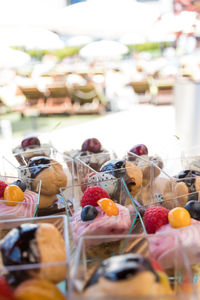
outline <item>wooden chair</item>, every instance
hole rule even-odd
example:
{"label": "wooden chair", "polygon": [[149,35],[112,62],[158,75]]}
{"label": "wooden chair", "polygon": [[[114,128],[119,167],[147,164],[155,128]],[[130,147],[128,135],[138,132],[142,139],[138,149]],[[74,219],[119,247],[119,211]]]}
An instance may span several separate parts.
{"label": "wooden chair", "polygon": [[97,97],[98,98],[96,89],[94,85],[90,83],[85,84],[87,85],[74,85],[71,91],[72,102],[75,103],[79,102],[81,106],[82,105],[86,103],[90,103],[94,100],[93,99]]}
{"label": "wooden chair", "polygon": [[58,98],[69,97],[70,99],[70,94],[68,89],[66,85],[63,83],[59,84],[61,83],[52,83],[54,84],[47,85],[47,89],[49,93],[48,97],[53,98]]}
{"label": "wooden chair", "polygon": [[26,98],[26,102],[24,104],[14,108],[13,110],[16,112],[20,112],[23,117],[26,113],[30,113],[32,109],[32,111],[38,111],[38,115],[39,113],[41,108],[44,106],[45,102],[45,94],[38,89],[37,86],[20,86],[19,88]]}
{"label": "wooden chair", "polygon": [[42,98],[46,99],[45,98],[45,94],[38,89],[37,86],[19,86],[20,89],[27,99],[28,100],[32,100],[32,99],[36,100]]}
{"label": "wooden chair", "polygon": [[144,93],[149,92],[149,84],[148,80],[144,79],[146,80],[137,81],[133,81],[129,83],[130,87],[131,85],[132,87],[133,88],[135,93],[138,94],[146,94]]}
{"label": "wooden chair", "polygon": [[159,79],[155,81],[155,84],[157,88],[157,93],[154,98],[153,96],[152,102],[153,104],[158,105],[168,105],[173,104],[174,94],[174,90],[173,92],[174,86],[174,80],[164,79]]}
{"label": "wooden chair", "polygon": [[71,114],[73,113],[73,109],[72,104],[70,98],[66,97],[62,98],[48,98],[44,106],[40,109],[40,113],[43,114]]}

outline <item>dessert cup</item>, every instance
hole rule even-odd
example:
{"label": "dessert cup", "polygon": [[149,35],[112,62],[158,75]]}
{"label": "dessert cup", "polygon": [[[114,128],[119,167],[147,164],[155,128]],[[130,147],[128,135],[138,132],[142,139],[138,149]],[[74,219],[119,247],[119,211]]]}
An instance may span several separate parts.
{"label": "dessert cup", "polygon": [[189,170],[185,170],[181,172],[180,172],[178,176],[172,177],[166,175],[168,174],[161,172],[160,174],[154,181],[152,185],[152,194],[151,198],[153,203],[159,202],[164,200],[168,200],[178,198],[182,200],[182,205],[184,206],[188,201],[193,200],[197,200],[197,202],[200,198],[200,178],[199,174],[194,171]]}
{"label": "dessert cup", "polygon": [[[68,263],[70,260],[70,254],[67,229],[65,216],[54,216],[50,217],[44,217],[29,219],[22,219],[6,221],[0,221],[0,278],[5,277],[4,278],[13,290],[15,295],[20,297],[16,299],[45,299],[48,295],[49,299],[64,299],[67,294],[68,286],[68,271],[69,273]],[[49,236],[49,240],[45,242],[45,237],[42,238],[42,231],[40,231],[40,238],[37,230],[37,235],[30,237],[30,226],[37,228],[46,228],[46,235],[47,233],[47,228],[52,233],[50,229],[54,228],[55,236]],[[13,244],[17,252],[13,251],[13,249],[7,250],[10,246],[8,242],[8,237],[11,244],[13,243],[13,238],[17,240],[19,237],[16,233],[18,229],[23,227],[27,229],[22,233],[26,235],[26,239],[20,244]],[[54,243],[54,238],[58,243],[58,237],[60,245],[62,240],[62,255],[55,253],[56,249],[49,248],[45,256],[43,252],[47,243],[51,240],[50,244]],[[34,260],[37,256],[37,246],[40,251],[40,255],[38,260]],[[27,250],[27,260],[23,254],[26,248]],[[29,251],[33,251],[32,258],[30,259]],[[25,242],[30,238],[31,240],[30,245]],[[40,296],[40,291],[42,288],[44,292]],[[9,235],[12,231],[12,240]],[[33,249],[33,241],[36,241]]]}
{"label": "dessert cup", "polygon": [[[70,282],[70,292],[74,299],[93,299],[88,291],[91,287],[95,288],[95,299],[123,299],[142,299],[140,300],[167,299],[173,300],[178,299],[197,299],[196,291],[193,284],[191,271],[189,261],[178,237],[175,238],[175,247],[171,260],[174,266],[169,270],[165,265],[159,264],[164,271],[161,271],[168,285],[169,289],[166,290],[166,293],[155,294],[152,287],[145,283],[144,278],[138,276],[138,280],[134,284],[138,283],[139,289],[137,287],[131,294],[131,289],[134,289],[133,282],[130,282],[130,279],[133,275],[136,281],[138,274],[132,273],[129,278],[120,277],[119,282],[116,278],[112,281],[112,290],[110,281],[106,280],[107,286],[110,286],[110,290],[104,287],[102,277],[104,274],[99,271],[99,273],[95,272],[103,262],[105,266],[105,259],[113,259],[115,255],[120,255],[121,258],[125,257],[129,254],[129,259],[134,255],[140,255],[146,259],[155,260],[156,259],[154,251],[152,251],[152,246],[154,244],[157,237],[153,235],[146,236],[142,235],[129,235],[120,237],[121,243],[119,249],[113,248],[113,252],[108,254],[105,250],[104,256],[99,257],[91,255],[87,250],[88,244],[91,244],[89,240],[92,239],[100,239],[109,244],[110,242],[107,236],[86,237],[82,238],[79,242],[71,271]],[[167,239],[171,237],[171,233],[164,233],[163,237]],[[111,265],[109,271],[113,273],[117,266]],[[123,267],[121,264],[120,276],[124,276]],[[95,279],[94,274],[98,274]],[[107,275],[106,279],[111,277]]]}
{"label": "dessert cup", "polygon": [[[78,182],[83,183],[86,181],[92,182],[96,180],[108,180],[113,179],[123,178],[132,196],[134,197],[144,189],[148,191],[150,196],[153,195],[151,191],[153,179],[155,177],[154,172],[154,165],[150,162],[144,161],[143,168],[125,159],[120,160],[116,159],[114,160],[110,160],[103,164],[99,172],[94,170],[81,160],[77,160],[78,168],[79,172],[78,173]],[[152,202],[150,198],[148,198],[148,202]],[[148,169],[148,172],[144,171]],[[141,205],[145,204],[141,202]]]}
{"label": "dessert cup", "polygon": [[60,193],[60,188],[73,186],[74,175],[74,165],[73,160],[65,156],[58,152],[54,152],[51,157],[42,157],[38,156],[32,157],[29,161],[27,165],[23,166],[19,166],[13,165],[4,158],[5,163],[10,166],[12,166],[13,171],[11,172],[17,174],[18,177],[22,179],[27,183],[28,187],[35,191],[35,184],[33,186],[29,180],[30,178],[34,178],[34,183],[41,179],[42,183],[41,186],[40,201],[38,207],[37,215],[42,216],[65,212],[65,204],[62,197]]}
{"label": "dessert cup", "polygon": [[[14,202],[10,200],[6,200],[2,197],[0,200],[0,220],[4,219],[4,220],[8,219],[23,218],[30,218],[35,217],[38,209],[40,197],[41,183],[41,181],[39,181],[35,182],[34,179],[29,179],[28,182],[26,190],[24,192],[24,200],[21,202]],[[10,185],[17,181],[20,178],[5,176],[0,176],[0,180],[4,182],[8,185]],[[32,187],[32,186],[35,186],[34,191]]]}
{"label": "dessert cup", "polygon": [[[61,192],[66,204],[66,212],[68,220],[71,248],[75,251],[78,242],[81,237],[87,235],[91,236],[98,235],[109,235],[127,234],[133,232],[143,232],[143,229],[137,219],[138,217],[141,218],[142,210],[142,206],[133,199],[130,199],[130,193],[123,179],[119,178],[112,180],[99,181],[82,185],[75,185],[69,189],[68,194],[66,194],[66,190],[61,189]],[[115,203],[118,209],[118,215],[108,216],[97,204],[98,215],[93,220],[87,221],[83,221],[81,217],[82,210],[81,205],[81,200],[87,189],[95,188],[97,187],[102,188]],[[93,251],[100,256],[102,252],[102,248],[107,248],[107,252],[112,251],[110,243],[108,248],[105,243],[101,244],[94,240],[93,241]],[[118,247],[119,242],[118,239],[112,238],[112,247]],[[136,206],[138,206],[138,214],[136,211]]]}
{"label": "dessert cup", "polygon": [[[161,199],[149,206],[145,207],[145,209],[153,209],[152,211],[156,212],[156,207],[168,209],[169,211],[177,209],[177,210],[182,212],[184,207],[188,210],[187,214],[190,215],[190,224],[183,224],[179,226],[177,222],[172,225],[170,222],[169,215],[168,213],[168,222],[164,222],[161,226],[156,225],[156,229],[154,234],[155,238],[151,244],[152,250],[154,254],[157,261],[165,267],[172,268],[171,258],[174,254],[175,244],[175,239],[178,238],[189,260],[190,266],[192,271],[193,279],[195,283],[199,280],[200,272],[199,244],[200,236],[200,214],[198,210],[199,198],[199,192],[192,193],[174,197],[170,199],[166,200]],[[141,230],[146,226],[146,231],[148,231],[149,223],[144,223],[149,221],[145,217],[140,219],[140,224]],[[162,210],[159,210],[156,217],[154,213],[154,216],[156,219],[156,224],[159,224],[162,220],[163,216],[158,219],[158,214],[162,214]],[[168,239],[164,235],[169,232],[171,235]],[[198,205],[194,207],[194,203]]]}

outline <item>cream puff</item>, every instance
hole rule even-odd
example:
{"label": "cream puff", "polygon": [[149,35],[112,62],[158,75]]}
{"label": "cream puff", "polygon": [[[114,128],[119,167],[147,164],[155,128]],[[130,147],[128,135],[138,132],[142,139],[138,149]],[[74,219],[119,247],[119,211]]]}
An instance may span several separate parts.
{"label": "cream puff", "polygon": [[[54,283],[57,283],[65,279],[67,270],[66,265],[66,251],[64,239],[59,231],[53,224],[47,223],[41,223],[37,224],[25,223],[16,228],[12,229],[4,238],[1,243],[1,251],[2,261],[4,266],[16,266],[32,264],[42,264],[37,268],[10,272],[17,282],[19,282],[30,277],[48,280]],[[49,264],[52,263],[52,266],[45,266],[45,264]]]}

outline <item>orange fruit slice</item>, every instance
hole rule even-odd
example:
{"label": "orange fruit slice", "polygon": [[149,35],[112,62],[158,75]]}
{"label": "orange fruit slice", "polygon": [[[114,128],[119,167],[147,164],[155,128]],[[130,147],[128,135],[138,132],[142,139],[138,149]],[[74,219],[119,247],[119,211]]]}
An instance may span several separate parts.
{"label": "orange fruit slice", "polygon": [[117,216],[119,214],[119,210],[117,206],[114,201],[113,201],[110,199],[106,198],[103,198],[99,200],[98,199],[97,203],[105,213],[109,216]]}
{"label": "orange fruit slice", "polygon": [[14,185],[9,185],[5,188],[4,193],[4,200],[6,200],[6,205],[9,206],[16,206],[18,203],[23,201],[24,199],[24,194],[23,192],[18,186]]}

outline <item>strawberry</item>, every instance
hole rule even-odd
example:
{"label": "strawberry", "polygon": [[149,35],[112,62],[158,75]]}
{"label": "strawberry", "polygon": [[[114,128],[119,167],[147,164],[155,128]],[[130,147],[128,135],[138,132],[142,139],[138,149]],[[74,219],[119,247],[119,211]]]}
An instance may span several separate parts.
{"label": "strawberry", "polygon": [[9,285],[4,277],[0,277],[0,300],[14,300],[13,292],[12,291]]}
{"label": "strawberry", "polygon": [[147,231],[147,233],[151,234],[156,232],[161,226],[168,224],[168,216],[169,210],[163,207],[155,206],[151,206],[153,207],[149,207],[145,212],[143,220]]}
{"label": "strawberry", "polygon": [[107,192],[102,188],[98,186],[92,186],[88,188],[87,189],[83,195],[81,201],[81,206],[84,207],[87,205],[91,205],[96,207],[98,206],[97,201],[103,198],[110,198]]}
{"label": "strawberry", "polygon": [[3,197],[5,188],[7,187],[7,184],[3,181],[0,180],[0,197]]}

